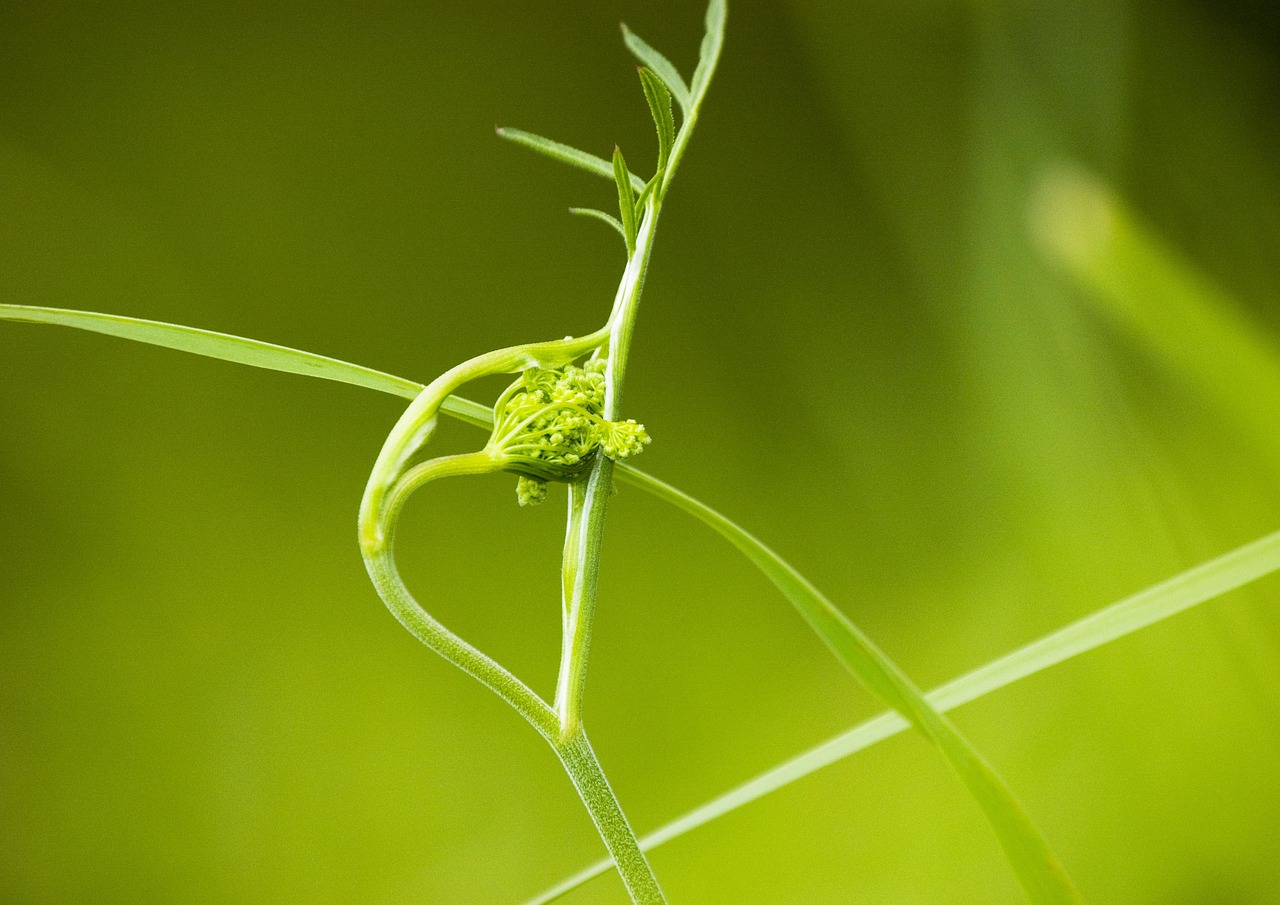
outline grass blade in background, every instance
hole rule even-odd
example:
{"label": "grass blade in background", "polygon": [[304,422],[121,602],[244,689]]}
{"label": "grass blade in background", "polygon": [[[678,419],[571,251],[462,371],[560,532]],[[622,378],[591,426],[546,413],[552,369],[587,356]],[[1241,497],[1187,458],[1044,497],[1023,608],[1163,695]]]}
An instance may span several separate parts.
{"label": "grass blade in background", "polygon": [[[928,693],[927,698],[939,712],[949,711],[1065,661],[1150,626],[1280,570],[1280,532],[1275,532],[1123,599],[966,674]],[[869,720],[761,774],[642,837],[641,848],[651,850],[830,765],[910,728],[905,718],[891,711]],[[524,905],[544,905],[612,869],[612,861],[602,859]],[[663,487],[653,487],[653,479],[624,466],[617,473],[629,483],[646,487],[670,502],[676,502]],[[713,513],[696,511],[692,504],[680,506],[714,528]]]}
{"label": "grass blade in background", "polygon": [[1083,285],[1098,308],[1193,382],[1246,434],[1274,455],[1280,434],[1280,343],[1251,320],[1227,294],[1170,247],[1099,180],[1079,170],[1063,166],[1047,175],[1042,181],[1032,208],[1032,227],[1047,254]]}
{"label": "grass blade in background", "polygon": [[679,491],[646,475],[633,480],[714,528],[759,568],[795,607],[848,670],[923,733],[951,765],[984,812],[1030,900],[1035,903],[1080,903],[1081,897],[1049,846],[1003,781],[950,722],[940,714],[897,665],[811,583],[762,542],[730,520]]}

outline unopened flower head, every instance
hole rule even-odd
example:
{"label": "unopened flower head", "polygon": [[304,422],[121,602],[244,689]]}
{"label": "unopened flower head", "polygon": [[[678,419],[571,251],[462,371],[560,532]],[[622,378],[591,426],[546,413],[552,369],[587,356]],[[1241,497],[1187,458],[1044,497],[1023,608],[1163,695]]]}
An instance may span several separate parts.
{"label": "unopened flower head", "polygon": [[651,440],[644,427],[632,420],[613,422],[602,418],[605,392],[604,361],[594,360],[581,367],[570,365],[549,369],[539,368],[529,369],[503,393],[495,407],[495,428],[486,449],[500,466],[521,476],[517,491],[521,505],[534,505],[546,499],[546,481],[567,481],[586,471],[598,449],[616,461],[638,454]]}

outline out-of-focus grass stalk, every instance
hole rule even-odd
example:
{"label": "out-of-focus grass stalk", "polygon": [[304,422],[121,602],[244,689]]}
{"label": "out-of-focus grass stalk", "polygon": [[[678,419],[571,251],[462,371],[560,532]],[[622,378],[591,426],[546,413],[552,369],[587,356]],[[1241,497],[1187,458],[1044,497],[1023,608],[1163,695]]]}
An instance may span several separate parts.
{"label": "out-of-focus grass stalk", "polygon": [[1031,227],[1045,253],[1087,290],[1087,298],[1105,315],[1171,366],[1280,467],[1280,342],[1256,323],[1217,285],[1171,247],[1100,180],[1077,168],[1063,165],[1049,172],[1040,182],[1031,205]]}

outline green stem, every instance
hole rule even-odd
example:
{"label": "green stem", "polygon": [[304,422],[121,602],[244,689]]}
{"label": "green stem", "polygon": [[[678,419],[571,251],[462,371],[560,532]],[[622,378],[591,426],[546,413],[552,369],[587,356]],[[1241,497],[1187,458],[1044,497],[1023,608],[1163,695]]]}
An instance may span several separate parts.
{"label": "green stem", "polygon": [[[556,694],[556,711],[561,718],[561,734],[567,737],[580,727],[592,622],[596,603],[599,560],[607,504],[612,491],[613,461],[600,454],[585,478],[572,487],[562,569],[563,609],[564,616],[561,659]],[[660,212],[660,198],[651,194],[638,235],[635,254],[629,259],[620,283],[608,324],[609,336],[606,347],[606,391],[603,418],[617,421],[627,360],[639,303],[652,250],[657,218]]]}
{"label": "green stem", "polygon": [[387,523],[381,512],[385,505],[383,500],[391,486],[403,472],[408,462],[430,437],[436,425],[438,412],[452,393],[466,383],[483,376],[516,372],[533,367],[553,367],[567,363],[598,347],[608,334],[607,326],[584,337],[529,344],[496,350],[472,358],[453,367],[424,387],[404,412],[386,439],[373,468],[362,499],[359,519],[361,546],[371,548],[381,546],[385,540],[380,534]]}
{"label": "green stem", "polygon": [[[562,652],[556,692],[555,709],[560,721],[561,738],[567,738],[580,729],[592,624],[597,595],[600,548],[602,543],[604,502],[611,493],[612,462],[602,456],[600,462],[584,479],[569,485],[569,505],[562,568],[562,599],[563,603]],[[588,516],[593,509],[599,509],[600,515],[595,520]]]}
{"label": "green stem", "polygon": [[496,470],[494,460],[485,452],[432,459],[413,468],[394,484],[382,505],[378,524],[361,526],[362,550],[369,575],[381,599],[398,621],[420,642],[482,683],[514,708],[545,738],[555,746],[559,743],[559,722],[551,708],[523,682],[491,658],[452,632],[427,612],[410,593],[398,572],[394,556],[394,540],[398,514],[410,494],[424,484],[442,477],[491,473]]}
{"label": "green stem", "polygon": [[606,778],[583,729],[579,727],[575,732],[553,745],[608,849],[631,898],[636,905],[666,905],[666,899]]}

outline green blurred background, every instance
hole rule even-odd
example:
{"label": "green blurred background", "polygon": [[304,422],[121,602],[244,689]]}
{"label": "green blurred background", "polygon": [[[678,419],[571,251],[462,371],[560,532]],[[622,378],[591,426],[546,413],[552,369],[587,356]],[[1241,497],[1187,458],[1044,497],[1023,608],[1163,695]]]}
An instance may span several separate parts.
{"label": "green blurred background", "polygon": [[[1037,250],[1030,215],[1042,175],[1065,161],[1098,175],[1275,350],[1280,319],[1280,17],[1272,0],[1085,2],[734,2],[722,67],[664,218],[629,375],[628,408],[657,438],[641,464],[748,525],[821,585],[923,685],[933,685],[1146,585],[1278,527],[1280,390],[1251,384],[1239,394],[1246,424]],[[213,362],[73,331],[0,324],[0,902],[517,903],[603,852],[552,752],[488,692],[426,651],[392,621],[367,583],[354,538],[362,480],[403,402],[362,390]],[[314,350],[424,381],[477,351],[594,328],[606,313],[623,259],[616,236],[564,213],[569,204],[609,205],[610,186],[498,141],[494,123],[528,128],[603,154],[619,141],[637,171],[652,167],[652,129],[616,24],[621,18],[690,72],[702,27],[700,4],[628,0],[483,4],[50,2],[0,5],[0,302],[95,309],[202,326]],[[1227,905],[1280,902],[1280,578],[1270,579],[965,707],[955,718],[1012,783],[1092,902]],[[713,534],[665,505],[624,487],[610,511],[586,721],[627,812],[644,831],[882,708],[832,661],[782,599]],[[652,859],[673,903],[1016,903],[1022,899],[977,809],[925,742],[907,734],[845,761],[657,851]],[[408,579],[444,620],[550,695],[556,663],[562,493],[541,510],[517,510],[511,478],[443,485],[413,507],[401,547]],[[567,898],[570,903],[624,903],[621,883],[609,876]],[[445,448],[480,440],[461,426],[445,431]],[[1235,356],[1206,351],[1229,377]]]}

